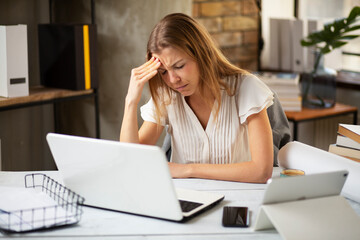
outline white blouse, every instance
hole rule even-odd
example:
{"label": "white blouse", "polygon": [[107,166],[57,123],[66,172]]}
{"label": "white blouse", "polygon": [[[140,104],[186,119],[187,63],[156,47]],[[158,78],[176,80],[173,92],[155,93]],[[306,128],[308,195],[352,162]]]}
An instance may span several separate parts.
{"label": "white blouse", "polygon": [[[174,94],[171,104],[166,106],[167,116],[160,121],[163,126],[168,125],[168,131],[171,136],[172,152],[171,161],[178,163],[206,163],[221,164],[242,162],[251,160],[248,138],[248,133],[247,118],[251,115],[257,113],[273,104],[273,93],[263,82],[251,74],[240,77],[235,96],[229,96],[225,90],[221,90],[221,104],[218,117],[215,123],[215,116],[216,102],[215,102],[205,131],[194,113],[185,100],[184,96],[178,94]],[[141,107],[141,115],[143,120],[156,123],[155,112],[155,108],[152,98],[149,102]],[[237,76],[225,78],[229,86],[234,86]]]}

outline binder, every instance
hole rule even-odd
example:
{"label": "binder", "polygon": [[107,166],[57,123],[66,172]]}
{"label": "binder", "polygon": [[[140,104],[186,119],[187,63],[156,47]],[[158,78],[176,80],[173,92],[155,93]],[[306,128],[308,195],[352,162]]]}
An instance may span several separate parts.
{"label": "binder", "polygon": [[304,34],[303,27],[303,21],[299,19],[294,19],[292,22],[292,54],[292,71],[295,72],[302,73],[304,70],[304,52],[305,50],[303,46],[302,48],[301,42],[301,38],[302,40]]}
{"label": "binder", "polygon": [[280,19],[280,66],[280,70],[285,71],[292,71],[292,58],[293,54],[292,49],[292,40],[291,19]]}
{"label": "binder", "polygon": [[28,25],[11,25],[7,26],[0,26],[0,96],[7,97],[14,97],[29,96],[28,59],[27,26]]}
{"label": "binder", "polygon": [[98,88],[97,56],[96,37],[96,25],[92,24],[38,24],[40,71],[41,84],[48,87],[60,88],[74,90],[84,90]]}
{"label": "binder", "polygon": [[269,68],[275,70],[279,70],[280,68],[280,38],[279,36],[280,32],[279,19],[274,18],[270,18],[270,40],[269,38],[270,44],[270,55]]}

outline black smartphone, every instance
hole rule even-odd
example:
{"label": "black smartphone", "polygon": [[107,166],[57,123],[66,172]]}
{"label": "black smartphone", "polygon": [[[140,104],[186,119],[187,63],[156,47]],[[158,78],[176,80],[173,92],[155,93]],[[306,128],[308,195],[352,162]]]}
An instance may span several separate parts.
{"label": "black smartphone", "polygon": [[248,227],[249,225],[249,212],[247,207],[239,207],[225,206],[223,209],[223,214],[222,223],[224,227]]}

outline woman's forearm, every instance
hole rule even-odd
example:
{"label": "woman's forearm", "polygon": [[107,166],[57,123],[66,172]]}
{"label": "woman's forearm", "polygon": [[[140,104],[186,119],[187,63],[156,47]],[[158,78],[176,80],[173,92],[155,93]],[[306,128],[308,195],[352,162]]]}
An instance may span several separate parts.
{"label": "woman's forearm", "polygon": [[250,161],[248,162],[237,163],[231,164],[182,164],[170,163],[169,165],[171,172],[172,176],[176,178],[195,178],[212,179],[228,181],[246,182],[255,183],[265,183],[270,178],[271,178],[273,167],[271,164],[265,165],[256,164],[255,162]]}
{"label": "woman's forearm", "polygon": [[139,143],[138,125],[137,118],[137,104],[133,103],[128,103],[126,100],[125,106],[123,119],[121,128],[120,137],[120,141],[122,142]]}
{"label": "woman's forearm", "polygon": [[132,69],[131,74],[128,91],[125,101],[124,115],[120,135],[120,141],[123,142],[139,143],[139,138],[137,118],[137,109],[142,93],[144,85],[152,78],[157,74],[157,70],[160,65],[160,61],[153,57],[151,59],[139,67]]}
{"label": "woman's forearm", "polygon": [[259,183],[265,183],[271,177],[273,166],[267,166],[259,165],[255,163],[250,161],[251,162],[246,162],[231,164],[224,164],[220,165],[216,164],[196,164],[192,166],[190,165],[191,170],[190,170],[192,177],[214,179],[230,181],[246,182]]}

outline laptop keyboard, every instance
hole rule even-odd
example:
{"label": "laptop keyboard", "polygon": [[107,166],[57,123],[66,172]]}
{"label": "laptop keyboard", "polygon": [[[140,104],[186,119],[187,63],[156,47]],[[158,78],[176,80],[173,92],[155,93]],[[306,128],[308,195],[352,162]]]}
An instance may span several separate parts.
{"label": "laptop keyboard", "polygon": [[189,212],[198,207],[202,205],[203,205],[203,204],[195,202],[187,201],[183,200],[179,200],[182,211],[185,213]]}

